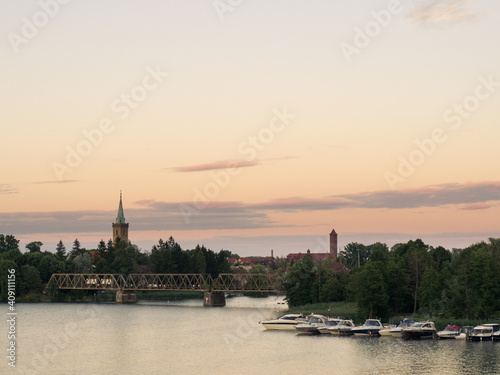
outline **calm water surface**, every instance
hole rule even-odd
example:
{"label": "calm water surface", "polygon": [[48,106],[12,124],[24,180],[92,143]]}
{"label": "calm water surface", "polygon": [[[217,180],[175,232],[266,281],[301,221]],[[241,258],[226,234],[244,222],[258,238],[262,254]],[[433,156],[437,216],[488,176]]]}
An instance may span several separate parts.
{"label": "calm water surface", "polygon": [[[500,343],[471,343],[463,341],[431,341],[413,342],[390,338],[369,338],[335,337],[331,335],[302,336],[292,332],[265,331],[258,322],[276,315],[276,298],[258,299],[238,297],[227,300],[226,308],[202,308],[202,300],[175,302],[141,302],[135,305],[95,304],[18,304],[17,341],[17,366],[15,370],[7,366],[6,357],[0,367],[0,374],[231,374],[309,374],[313,373],[348,374],[500,374]],[[7,348],[7,325],[1,338]]]}

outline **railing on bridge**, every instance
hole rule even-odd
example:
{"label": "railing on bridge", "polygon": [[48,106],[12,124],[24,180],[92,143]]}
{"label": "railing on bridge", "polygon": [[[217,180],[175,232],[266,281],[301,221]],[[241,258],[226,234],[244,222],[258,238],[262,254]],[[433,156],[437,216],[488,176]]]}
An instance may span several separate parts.
{"label": "railing on bridge", "polygon": [[108,290],[139,291],[165,290],[172,291],[202,291],[225,292],[241,292],[245,291],[252,292],[277,292],[276,278],[270,275],[252,274],[220,274],[217,278],[213,278],[209,275],[197,274],[132,274],[125,276],[118,274],[53,274],[47,285],[47,290],[54,282],[57,289]]}

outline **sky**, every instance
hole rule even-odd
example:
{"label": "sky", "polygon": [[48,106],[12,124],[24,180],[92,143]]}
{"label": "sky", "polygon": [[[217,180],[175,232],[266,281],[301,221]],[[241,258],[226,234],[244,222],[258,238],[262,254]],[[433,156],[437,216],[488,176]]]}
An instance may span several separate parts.
{"label": "sky", "polygon": [[419,238],[431,245],[457,249],[500,235],[500,146],[500,48],[500,2],[491,0],[400,0],[351,2],[326,0],[84,0],[1,1],[0,6],[0,127],[0,233],[16,235],[22,248],[31,241],[43,241],[43,250],[54,251],[59,239],[70,249],[75,238],[89,249],[112,237],[111,226],[116,217],[121,190],[130,240],[146,252],[161,238],[173,237],[185,250],[201,244],[216,251],[224,249],[243,255],[285,255],[291,252],[328,251],[328,235],[333,227],[339,235],[339,249],[351,242],[393,244]]}

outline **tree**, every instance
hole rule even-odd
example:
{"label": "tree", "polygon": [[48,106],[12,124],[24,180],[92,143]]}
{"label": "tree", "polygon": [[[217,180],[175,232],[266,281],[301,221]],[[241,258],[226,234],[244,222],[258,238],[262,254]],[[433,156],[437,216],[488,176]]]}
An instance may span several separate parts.
{"label": "tree", "polygon": [[75,264],[75,269],[77,273],[90,273],[92,268],[92,258],[90,254],[86,252],[86,253],[81,254],[76,256],[73,260],[74,266]]}
{"label": "tree", "polygon": [[442,286],[439,272],[433,267],[428,267],[424,272],[422,278],[420,290],[419,300],[421,308],[427,312],[429,316],[433,316],[433,314],[439,310],[442,294]]}
{"label": "tree", "polygon": [[0,234],[0,253],[6,252],[12,250],[18,249],[19,240],[15,239],[14,235],[9,235],[5,236],[2,234]]}
{"label": "tree", "polygon": [[356,243],[350,243],[345,246],[343,251],[341,252],[342,262],[347,268],[352,269],[358,266],[363,266],[367,262],[370,255],[370,248],[362,244]]}
{"label": "tree", "polygon": [[206,261],[205,256],[202,250],[198,249],[195,254],[195,261],[194,272],[196,273],[205,274],[206,272]]}
{"label": "tree", "polygon": [[114,254],[114,258],[111,264],[111,271],[126,275],[137,271],[137,263],[135,257],[135,247],[124,241],[118,240],[115,246]]}
{"label": "tree", "polygon": [[315,285],[316,274],[313,259],[310,254],[306,254],[302,259],[298,261],[291,267],[289,272],[285,275],[284,282],[284,287],[286,291],[286,299],[291,307],[312,303],[318,299],[318,291]]}
{"label": "tree", "polygon": [[40,274],[41,279],[43,283],[48,282],[53,273],[63,273],[65,269],[65,265],[63,261],[55,254],[50,253],[46,253],[40,261],[37,268]]}
{"label": "tree", "polygon": [[257,275],[267,275],[268,273],[265,267],[261,264],[254,264],[249,271],[250,274]]}
{"label": "tree", "polygon": [[378,317],[385,317],[388,311],[387,306],[389,298],[384,282],[384,278],[380,263],[378,262],[370,262],[352,274],[349,286],[350,291],[354,294],[358,306],[358,310],[365,318]]}
{"label": "tree", "polygon": [[42,282],[39,271],[34,267],[29,265],[25,265],[21,267],[19,277],[16,277],[16,281],[19,280],[19,292],[21,295],[31,293],[37,293],[41,292],[42,286]]}
{"label": "tree", "polygon": [[70,257],[74,258],[82,253],[82,250],[80,246],[80,241],[79,243],[78,239],[75,239],[70,255]]}
{"label": "tree", "polygon": [[63,240],[60,240],[56,247],[56,255],[60,257],[62,259],[66,259],[66,249],[62,241]]}
{"label": "tree", "polygon": [[38,241],[34,241],[29,243],[25,246],[27,250],[28,249],[30,253],[39,252],[41,251],[41,247],[43,244],[42,242]]}

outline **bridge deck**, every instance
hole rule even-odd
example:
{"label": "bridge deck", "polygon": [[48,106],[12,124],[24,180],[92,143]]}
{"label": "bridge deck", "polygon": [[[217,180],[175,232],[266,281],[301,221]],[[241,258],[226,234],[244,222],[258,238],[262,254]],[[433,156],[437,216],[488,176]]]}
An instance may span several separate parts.
{"label": "bridge deck", "polygon": [[53,274],[47,285],[47,290],[54,282],[57,289],[104,290],[143,291],[191,291],[236,292],[242,291],[253,292],[277,292],[276,282],[276,278],[270,275],[248,274],[220,274],[217,278],[213,278],[209,275],[199,274],[132,274],[128,275],[114,274]]}

